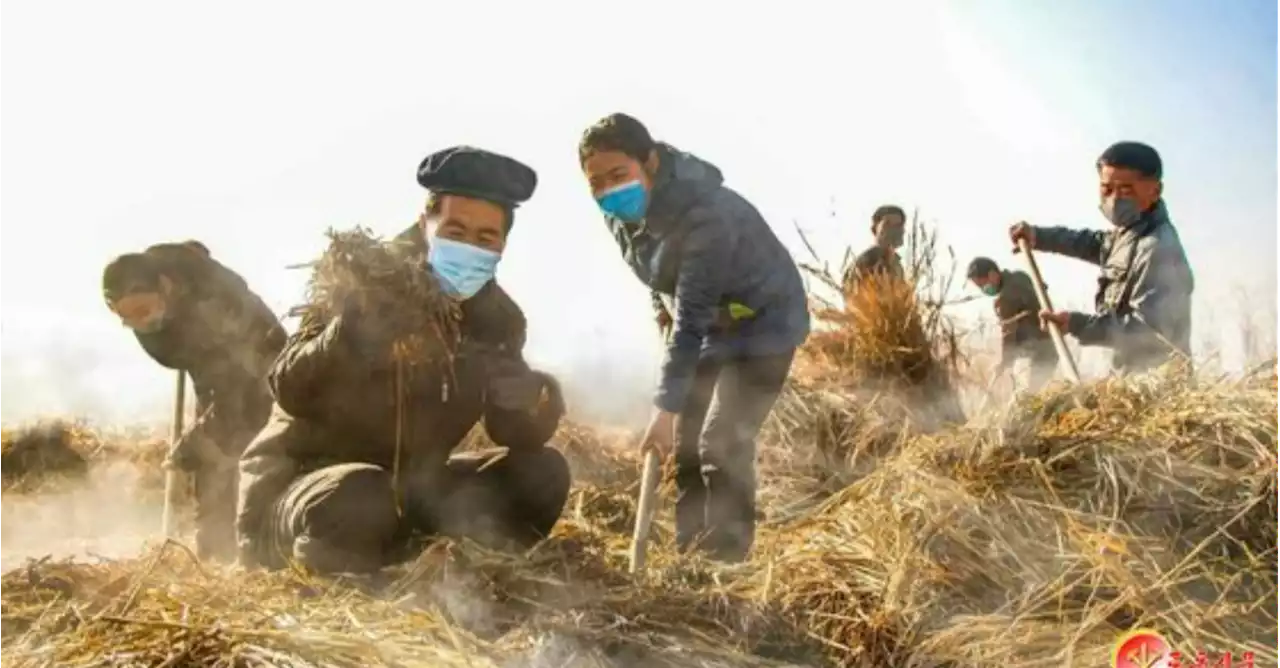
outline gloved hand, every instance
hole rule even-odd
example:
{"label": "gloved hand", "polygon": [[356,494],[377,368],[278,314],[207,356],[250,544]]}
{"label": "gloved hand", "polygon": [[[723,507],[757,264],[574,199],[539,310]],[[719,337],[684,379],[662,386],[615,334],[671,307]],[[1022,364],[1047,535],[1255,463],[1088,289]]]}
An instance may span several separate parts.
{"label": "gloved hand", "polygon": [[184,435],[170,452],[165,464],[167,468],[192,473],[201,470],[224,470],[238,465],[238,458],[224,453],[201,429],[193,428]]}
{"label": "gloved hand", "polygon": [[165,462],[166,469],[193,473],[201,468],[201,458],[198,440],[204,437],[200,434],[207,415],[197,420],[195,424],[181,435],[177,442],[172,444]]}
{"label": "gloved hand", "polygon": [[495,356],[488,359],[487,368],[489,378],[488,395],[488,402],[497,408],[513,411],[531,411],[537,406],[545,381],[542,375],[529,369],[521,360]]}
{"label": "gloved hand", "polygon": [[176,470],[188,473],[193,473],[199,470],[200,466],[200,460],[194,448],[187,443],[188,439],[183,439],[169,453],[164,463],[165,468],[171,470]]}

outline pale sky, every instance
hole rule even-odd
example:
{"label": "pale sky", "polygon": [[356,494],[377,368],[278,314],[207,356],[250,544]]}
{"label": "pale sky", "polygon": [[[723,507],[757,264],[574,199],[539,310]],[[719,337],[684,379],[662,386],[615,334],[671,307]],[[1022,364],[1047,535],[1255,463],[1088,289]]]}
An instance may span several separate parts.
{"label": "pale sky", "polygon": [[[793,227],[798,223],[834,262],[848,244],[869,244],[868,215],[880,203],[896,202],[936,221],[964,264],[976,253],[1013,265],[1004,231],[1013,220],[1100,228],[1093,161],[1104,147],[1120,138],[1148,141],[1165,157],[1167,201],[1197,273],[1197,337],[1233,345],[1231,290],[1243,287],[1274,314],[1276,275],[1276,5],[1262,0],[1210,3],[1193,0],[777,3],[682,2],[606,3],[430,2],[222,2],[217,4],[6,0],[1,24],[0,322],[3,421],[65,411],[100,420],[166,419],[172,377],[149,360],[101,302],[100,270],[112,256],[164,240],[200,239],[281,313],[299,300],[306,273],[285,267],[310,260],[322,249],[326,227],[364,224],[389,235],[413,222],[425,196],[413,178],[418,161],[432,151],[464,142],[510,154],[538,170],[539,190],[519,214],[498,278],[524,308],[530,322],[529,359],[563,376],[583,412],[647,405],[660,353],[644,289],[625,268],[579,173],[574,146],[582,130],[602,115],[622,109],[642,119],[655,135],[720,166],[729,185],[755,202],[800,259],[807,260]],[[1046,280],[1060,306],[1088,307],[1095,270],[1076,261],[1045,259]],[[991,303],[982,300],[958,314],[987,313]]]}

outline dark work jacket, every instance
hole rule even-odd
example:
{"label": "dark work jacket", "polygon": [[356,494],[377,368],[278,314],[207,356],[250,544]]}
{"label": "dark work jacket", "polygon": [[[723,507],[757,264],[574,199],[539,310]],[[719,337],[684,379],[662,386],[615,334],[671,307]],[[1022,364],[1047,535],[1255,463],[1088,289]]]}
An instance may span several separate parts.
{"label": "dark work jacket", "polygon": [[[269,377],[277,406],[270,422],[242,456],[237,528],[242,559],[268,560],[267,522],[276,499],[301,475],[325,466],[343,463],[369,463],[395,472],[397,455],[396,364],[390,360],[389,345],[369,345],[377,339],[377,324],[371,317],[350,311],[324,322],[305,322],[290,339]],[[403,379],[405,395],[400,412],[400,472],[404,486],[430,491],[453,450],[481,420],[492,441],[515,452],[543,447],[551,438],[565,409],[559,387],[551,376],[531,370],[522,357],[527,322],[518,306],[493,280],[462,305],[462,342],[449,368],[426,364],[413,367]],[[397,238],[398,243],[417,244],[419,253],[426,251],[416,227]]]}
{"label": "dark work jacket", "polygon": [[[679,413],[689,392],[698,358],[705,353],[711,355],[759,356],[789,353],[808,337],[810,322],[805,291],[796,263],[754,206],[724,184],[718,168],[692,155],[660,143],[659,164],[645,220],[632,225],[606,215],[606,222],[632,272],[655,293],[674,302],[674,324],[663,365],[662,378],[655,402],[663,410]],[[754,317],[732,321],[727,310],[731,302],[754,310]]]}
{"label": "dark work jacket", "polygon": [[878,245],[874,245],[857,256],[854,262],[848,269],[844,277],[845,290],[851,289],[862,278],[875,274],[885,274],[901,280],[905,280],[905,273],[899,257],[895,251],[885,249]]}
{"label": "dark work jacket", "polygon": [[162,273],[171,279],[175,292],[170,298],[164,326],[158,332],[134,334],[146,353],[161,366],[188,372],[196,397],[197,423],[193,424],[186,442],[208,439],[225,453],[238,456],[252,437],[263,427],[271,411],[271,398],[266,382],[267,373],[286,340],[286,333],[275,314],[238,274],[211,258],[206,249],[188,243],[156,244],[143,252],[159,261]]}
{"label": "dark work jacket", "polygon": [[1191,344],[1191,300],[1194,289],[1194,276],[1179,238],[1164,203],[1160,202],[1130,227],[1105,230],[1074,230],[1060,227],[1035,229],[1036,250],[1060,254],[1090,262],[1100,267],[1094,314],[1072,313],[1067,330],[1084,345],[1108,346],[1114,350],[1112,366],[1116,371],[1135,372],[1158,366],[1173,357],[1189,359]]}
{"label": "dark work jacket", "polygon": [[1001,364],[1010,364],[1019,356],[1040,356],[1055,355],[1048,333],[1041,328],[1039,318],[1040,305],[1030,276],[1025,272],[1013,270],[1001,270],[1000,293],[994,298],[994,307],[1001,329]]}

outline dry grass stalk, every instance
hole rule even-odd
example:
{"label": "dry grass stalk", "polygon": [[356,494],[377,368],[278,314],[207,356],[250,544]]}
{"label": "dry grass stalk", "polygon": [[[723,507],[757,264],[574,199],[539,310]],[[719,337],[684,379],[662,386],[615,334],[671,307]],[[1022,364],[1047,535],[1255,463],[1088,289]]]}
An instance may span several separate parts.
{"label": "dry grass stalk", "polygon": [[359,227],[346,231],[328,230],[330,244],[319,260],[311,264],[313,272],[307,287],[307,303],[296,307],[290,314],[302,317],[304,323],[326,323],[351,307],[387,328],[385,335],[397,357],[412,365],[428,362],[445,362],[453,356],[459,339],[460,313],[458,303],[442,292],[436,278],[428,270],[424,254],[414,253],[410,244],[380,239],[364,228]]}
{"label": "dry grass stalk", "polygon": [[[1105,665],[1118,635],[1135,625],[1159,629],[1180,646],[1255,651],[1258,666],[1276,663],[1276,393],[1272,369],[1242,381],[1189,383],[1173,375],[1156,374],[1025,396],[1000,426],[960,426],[934,433],[892,429],[897,418],[830,389],[795,388],[762,453],[762,523],[752,563],[723,568],[674,554],[670,508],[655,520],[652,576],[638,583],[624,575],[639,467],[632,451],[592,446],[591,432],[572,426],[563,435],[582,473],[555,536],[522,556],[497,555],[470,545],[440,543],[381,582],[321,581],[299,574],[201,570],[178,548],[131,561],[91,564],[37,563],[3,576],[4,665],[98,666],[110,655],[118,665],[353,666],[762,666],[783,664],[850,666],[1026,666]],[[859,457],[815,459],[809,435],[829,430],[830,447]],[[825,471],[856,463],[857,476]]]}

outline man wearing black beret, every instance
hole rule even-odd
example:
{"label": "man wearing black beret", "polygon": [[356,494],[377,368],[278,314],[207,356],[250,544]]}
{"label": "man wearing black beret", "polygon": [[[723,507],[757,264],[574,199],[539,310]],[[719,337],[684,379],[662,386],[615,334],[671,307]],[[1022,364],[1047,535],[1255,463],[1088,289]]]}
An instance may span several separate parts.
{"label": "man wearing black beret", "polygon": [[[550,375],[532,370],[522,358],[527,326],[521,310],[493,278],[511,231],[516,207],[530,198],[536,186],[536,172],[513,159],[470,147],[456,147],[427,156],[418,169],[417,180],[430,193],[420,221],[397,238],[428,266],[446,292],[462,303],[462,341],[449,369],[418,368],[401,378],[379,333],[379,313],[351,308],[325,322],[305,321],[286,346],[269,377],[278,408],[274,419],[241,458],[241,494],[237,523],[243,564],[279,568],[292,561],[321,572],[370,572],[387,564],[416,537],[440,535],[463,536],[495,547],[528,546],[549,534],[559,517],[571,486],[567,462],[559,452],[547,446],[565,410],[560,388]],[[498,450],[450,456],[479,421]],[[396,405],[386,390],[398,381],[410,400]]]}
{"label": "man wearing black beret", "polygon": [[1194,288],[1193,272],[1162,197],[1162,160],[1155,149],[1143,143],[1126,141],[1111,145],[1096,161],[1099,183],[1100,210],[1113,227],[1107,230],[1075,230],[1061,227],[1043,228],[1020,222],[1009,228],[1014,244],[1024,238],[1032,249],[1074,257],[1101,267],[1095,299],[1095,314],[1061,311],[1039,313],[1042,321],[1056,323],[1063,331],[1072,335],[1083,345],[1104,346],[1113,349],[1112,368],[1119,372],[1138,372],[1157,366],[1173,358],[1189,363],[1191,332],[1191,299]]}

